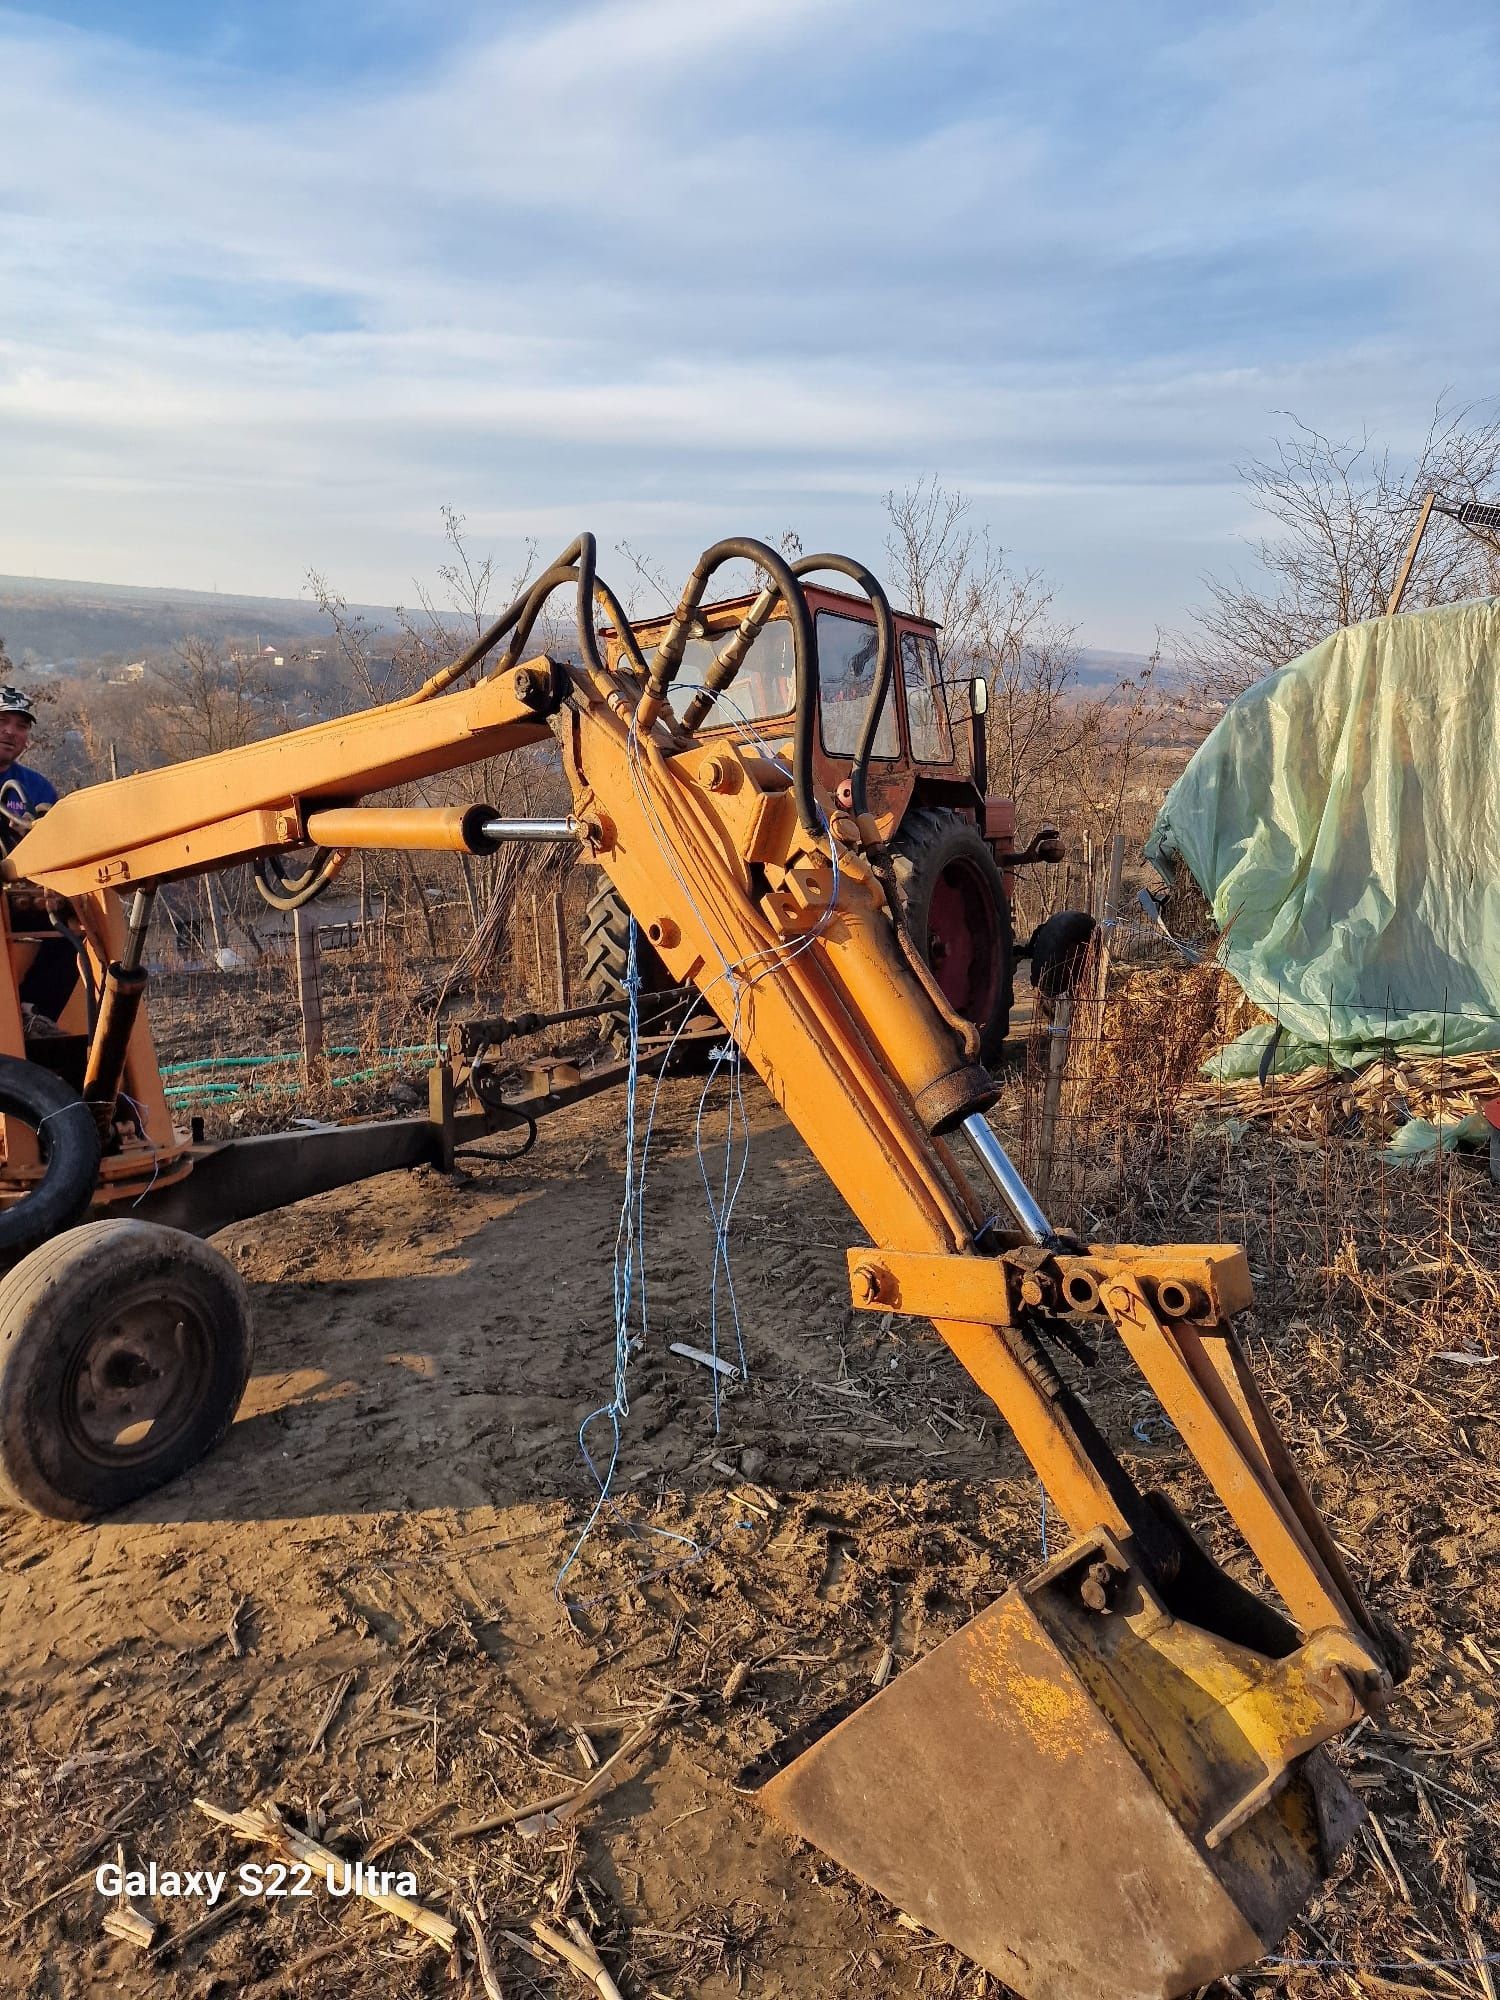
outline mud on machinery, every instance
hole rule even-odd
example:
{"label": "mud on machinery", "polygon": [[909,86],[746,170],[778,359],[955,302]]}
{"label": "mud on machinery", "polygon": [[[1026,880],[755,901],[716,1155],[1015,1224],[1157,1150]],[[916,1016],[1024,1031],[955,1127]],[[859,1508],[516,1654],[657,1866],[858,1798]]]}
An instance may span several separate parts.
{"label": "mud on machinery", "polygon": [[[0,1282],[0,1468],[15,1500],[75,1517],[179,1469],[227,1428],[250,1367],[244,1296],[235,1273],[191,1232],[372,1170],[386,1126],[324,1134],[334,1156],[245,1191],[244,1160],[172,1131],[141,1006],[144,923],[156,883],[249,860],[270,868],[285,897],[315,893],[350,846],[481,845],[497,837],[572,836],[603,870],[673,981],[698,988],[819,1159],[870,1240],[847,1253],[855,1307],[925,1316],[1009,1423],[1075,1542],[828,1732],[771,1770],[758,1794],[769,1811],[1030,2000],[1179,1995],[1272,1950],[1355,1826],[1358,1809],[1321,1747],[1382,1703],[1402,1670],[1398,1642],[1366,1606],[1277,1433],[1232,1327],[1252,1296],[1243,1251],[1227,1245],[1091,1246],[1054,1231],[984,1119],[996,1093],[978,1045],[907,930],[869,791],[869,769],[894,653],[892,614],[873,576],[841,558],[788,563],[759,542],[727,540],[704,553],[648,658],[594,567],[593,539],[580,537],[469,651],[404,701],[67,797],[20,840],[4,869],[72,899],[100,988],[81,1092],[27,1064],[14,970],[27,946],[12,937],[0,993],[9,1255],[27,1251]],[[1104,1336],[1121,1340],[1256,1558],[1270,1591],[1255,1595],[1213,1563],[1165,1494],[1141,1492],[1091,1420],[1058,1358]],[[817,633],[802,577],[830,568],[867,596],[880,642],[867,709],[844,797],[821,791],[816,777]],[[475,812],[363,808],[364,796],[543,739],[557,739],[573,800],[568,821],[521,827]],[[770,621],[784,623],[793,696],[786,756],[744,731],[706,731]],[[732,559],[757,563],[766,583],[707,652],[694,692],[674,687],[712,576]],[[576,590],[578,666],[525,653],[544,602],[560,587]],[[326,849],[298,881],[276,859],[312,842]],[[112,1429],[126,1403],[148,1420]]]}

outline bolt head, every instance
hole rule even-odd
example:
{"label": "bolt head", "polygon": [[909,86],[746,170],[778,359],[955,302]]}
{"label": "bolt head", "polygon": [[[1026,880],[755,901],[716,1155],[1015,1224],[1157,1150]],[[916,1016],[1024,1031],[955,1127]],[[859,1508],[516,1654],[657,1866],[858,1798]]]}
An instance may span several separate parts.
{"label": "bolt head", "polygon": [[1080,1586],[1080,1599],[1087,1608],[1097,1613],[1104,1613],[1110,1608],[1117,1582],[1117,1573],[1106,1562],[1098,1561],[1089,1565]]}
{"label": "bolt head", "polygon": [[878,1267],[870,1264],[862,1264],[856,1267],[852,1275],[853,1287],[857,1298],[867,1303],[877,1303],[882,1295],[882,1274]]}

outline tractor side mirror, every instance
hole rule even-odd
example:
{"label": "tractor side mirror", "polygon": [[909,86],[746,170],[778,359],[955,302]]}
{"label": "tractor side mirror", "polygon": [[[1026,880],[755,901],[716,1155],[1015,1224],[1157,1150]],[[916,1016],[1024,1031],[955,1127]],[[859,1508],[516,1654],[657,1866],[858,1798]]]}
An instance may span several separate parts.
{"label": "tractor side mirror", "polygon": [[976,675],[970,679],[970,761],[972,778],[982,795],[987,791],[988,766],[985,718],[988,706],[988,685],[983,675]]}

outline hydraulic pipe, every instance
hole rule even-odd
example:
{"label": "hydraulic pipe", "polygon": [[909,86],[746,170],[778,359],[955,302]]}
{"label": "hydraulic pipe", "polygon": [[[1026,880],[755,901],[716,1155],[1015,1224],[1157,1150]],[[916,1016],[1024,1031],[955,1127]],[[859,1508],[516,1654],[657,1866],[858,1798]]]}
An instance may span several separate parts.
{"label": "hydraulic pipe", "polygon": [[309,841],[326,848],[456,851],[481,854],[490,852],[496,842],[485,833],[488,823],[494,819],[494,808],[484,803],[465,807],[417,808],[389,807],[326,808],[309,813],[304,827]]}
{"label": "hydraulic pipe", "polygon": [[779,600],[779,592],[767,587],[756,598],[738,628],[713,658],[705,674],[703,687],[692,698],[683,714],[682,725],[688,733],[696,733],[708,718],[720,694],[732,684],[751,648]]}
{"label": "hydraulic pipe", "polygon": [[133,972],[141,966],[156,892],[154,885],[137,889],[132,899],[127,924],[127,938],[120,962],[124,969]]}
{"label": "hydraulic pipe", "polygon": [[962,1129],[987,1176],[1013,1213],[1022,1231],[1034,1245],[1045,1245],[1053,1240],[1054,1232],[1049,1221],[993,1131],[981,1115],[976,1113],[963,1120]]}
{"label": "hydraulic pipe", "polygon": [[863,564],[836,554],[820,553],[803,557],[791,566],[798,579],[825,569],[849,576],[864,591],[874,611],[877,635],[877,652],[873,679],[849,780],[852,808],[857,817],[868,812],[868,770],[891,683],[896,652],[893,616],[888,598],[878,580]]}
{"label": "hydraulic pipe", "polygon": [[96,1023],[89,1046],[83,1092],[103,1140],[108,1140],[113,1130],[115,1112],[124,1076],[129,1046],[149,977],[141,965],[155,892],[154,887],[137,889],[130,910],[126,940],[121,958],[107,966]]}

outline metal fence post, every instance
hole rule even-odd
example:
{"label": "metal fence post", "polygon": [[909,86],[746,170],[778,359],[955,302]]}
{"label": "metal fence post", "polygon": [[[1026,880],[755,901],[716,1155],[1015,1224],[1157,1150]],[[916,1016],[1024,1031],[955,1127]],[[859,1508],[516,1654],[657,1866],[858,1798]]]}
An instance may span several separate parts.
{"label": "metal fence post", "polygon": [[553,891],[550,898],[550,909],[556,965],[558,1003],[560,1009],[565,1010],[570,1006],[570,984],[564,922],[563,896],[561,891]]}
{"label": "metal fence post", "polygon": [[297,991],[302,1030],[305,1078],[313,1082],[315,1067],[322,1058],[324,1046],[323,1019],[318,957],[318,923],[316,914],[309,906],[295,909],[293,918],[296,956]]}

